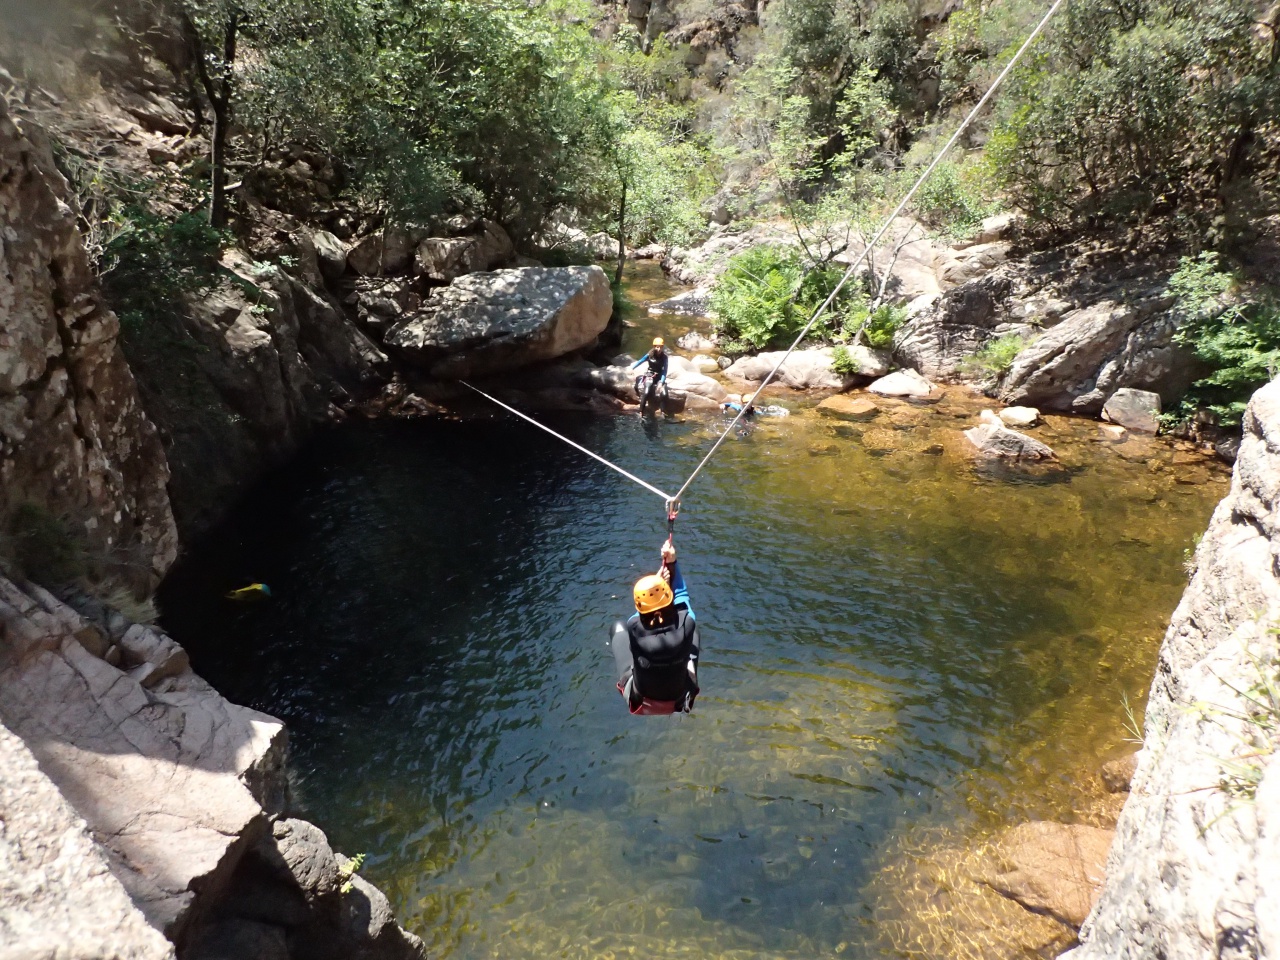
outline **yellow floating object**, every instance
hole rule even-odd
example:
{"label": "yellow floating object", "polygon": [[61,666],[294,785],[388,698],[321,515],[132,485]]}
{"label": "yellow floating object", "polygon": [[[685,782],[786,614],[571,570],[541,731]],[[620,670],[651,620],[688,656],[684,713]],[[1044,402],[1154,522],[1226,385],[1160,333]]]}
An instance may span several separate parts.
{"label": "yellow floating object", "polygon": [[255,582],[243,587],[230,591],[224,596],[228,599],[240,601],[259,600],[272,596],[270,588],[265,583]]}

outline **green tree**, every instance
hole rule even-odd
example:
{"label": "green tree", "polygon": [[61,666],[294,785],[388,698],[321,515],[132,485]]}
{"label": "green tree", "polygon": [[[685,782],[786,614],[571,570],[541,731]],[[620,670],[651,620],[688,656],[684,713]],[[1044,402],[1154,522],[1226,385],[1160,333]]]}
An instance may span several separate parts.
{"label": "green tree", "polygon": [[1059,222],[1082,216],[1128,216],[1179,211],[1202,223],[1197,211],[1219,209],[1256,159],[1276,143],[1274,124],[1280,117],[1280,47],[1275,36],[1280,12],[1272,11],[1272,21],[1260,26],[1252,0],[1132,0],[1118,5],[1107,0],[1077,0],[1064,9],[1031,68],[1014,75],[989,152],[993,167],[1017,204],[1034,215]]}

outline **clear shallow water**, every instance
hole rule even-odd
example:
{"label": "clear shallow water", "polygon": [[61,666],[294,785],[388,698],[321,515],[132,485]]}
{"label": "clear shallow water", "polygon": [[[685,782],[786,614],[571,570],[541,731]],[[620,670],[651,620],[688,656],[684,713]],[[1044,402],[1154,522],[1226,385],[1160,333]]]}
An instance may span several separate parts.
{"label": "clear shallow water", "polygon": [[[902,897],[904,861],[928,860],[938,840],[978,842],[1002,825],[1031,817],[1083,817],[1096,767],[1125,748],[1123,697],[1144,698],[1160,635],[1183,586],[1182,556],[1225,488],[1225,471],[1196,464],[1175,467],[1173,451],[1155,444],[1098,445],[1093,424],[1055,419],[1038,434],[1058,449],[1068,469],[1045,477],[988,471],[969,460],[958,431],[976,420],[974,404],[956,391],[935,408],[891,404],[873,424],[838,425],[803,411],[727,444],[690,494],[676,537],[704,635],[703,694],[692,717],[631,719],[613,688],[606,629],[628,609],[630,582],[654,566],[665,530],[660,500],[528,426],[507,419],[353,424],[321,436],[176,569],[161,594],[167,628],[190,649],[196,668],[230,697],[273,713],[290,724],[300,803],[344,852],[370,854],[365,869],[435,956],[470,958],[673,956],[800,957],[904,955],[922,918],[919,898]],[[550,417],[558,429],[671,490],[713,439],[708,422]],[[243,607],[219,599],[225,590],[253,579],[271,584],[274,600]]]}

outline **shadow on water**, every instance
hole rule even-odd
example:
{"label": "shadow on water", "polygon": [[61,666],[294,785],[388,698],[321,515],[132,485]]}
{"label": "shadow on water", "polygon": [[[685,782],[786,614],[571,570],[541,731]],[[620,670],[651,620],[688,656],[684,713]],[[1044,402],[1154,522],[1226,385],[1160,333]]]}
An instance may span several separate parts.
{"label": "shadow on water", "polygon": [[[687,499],[676,535],[704,635],[703,695],[692,717],[638,721],[627,716],[613,688],[605,640],[612,619],[627,612],[632,580],[655,565],[666,525],[658,498],[527,426],[506,420],[349,425],[320,436],[296,462],[261,485],[228,522],[191,553],[164,584],[165,625],[188,647],[196,667],[229,696],[283,717],[291,726],[302,801],[344,851],[370,853],[367,870],[436,956],[591,957],[620,952],[758,957],[892,954],[881,930],[904,908],[875,886],[891,848],[939,826],[975,834],[1023,817],[1069,813],[1083,767],[1114,752],[1123,732],[1121,697],[1145,690],[1157,638],[1181,588],[1181,549],[1206,519],[1218,490],[1205,486],[1176,493],[1173,479],[1118,459],[1074,463],[1065,483],[977,473],[949,446],[942,415],[904,432],[870,424],[855,434],[800,414],[757,424],[748,442],[728,442]],[[692,418],[588,420],[564,416],[551,425],[664,489],[674,489],[705,452],[714,429]],[[247,579],[269,583],[274,600],[241,607],[220,598]]]}

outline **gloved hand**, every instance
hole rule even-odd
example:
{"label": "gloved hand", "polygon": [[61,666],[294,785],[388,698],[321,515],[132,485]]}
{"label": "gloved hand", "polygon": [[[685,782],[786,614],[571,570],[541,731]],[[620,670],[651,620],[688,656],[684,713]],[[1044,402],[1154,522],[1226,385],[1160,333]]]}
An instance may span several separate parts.
{"label": "gloved hand", "polygon": [[677,558],[676,554],[676,550],[670,538],[663,544],[661,549],[662,561],[665,567],[675,563]]}

